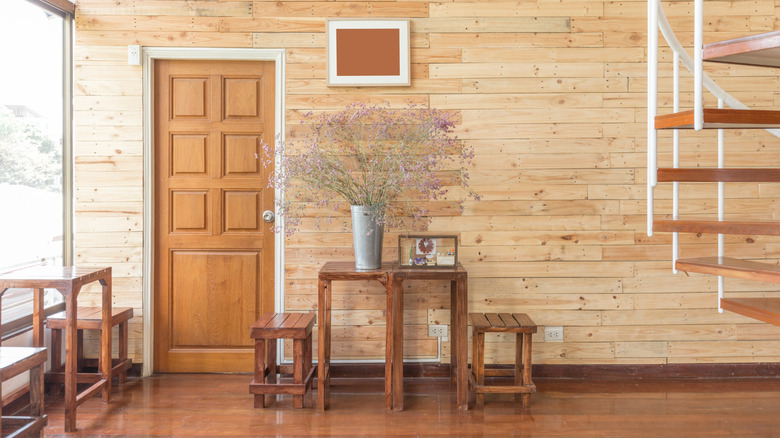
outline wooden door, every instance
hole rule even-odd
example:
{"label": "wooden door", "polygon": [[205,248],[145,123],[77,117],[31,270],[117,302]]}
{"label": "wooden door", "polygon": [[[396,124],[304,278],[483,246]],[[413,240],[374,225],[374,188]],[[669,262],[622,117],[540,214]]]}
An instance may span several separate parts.
{"label": "wooden door", "polygon": [[273,62],[157,60],[154,67],[155,175],[154,369],[158,372],[247,372],[253,370],[253,347],[248,330],[261,313],[274,310],[273,274],[274,252],[271,225],[262,220],[263,210],[273,210],[273,190],[267,188],[267,177],[272,169],[262,165],[262,142],[274,144],[274,67]]}

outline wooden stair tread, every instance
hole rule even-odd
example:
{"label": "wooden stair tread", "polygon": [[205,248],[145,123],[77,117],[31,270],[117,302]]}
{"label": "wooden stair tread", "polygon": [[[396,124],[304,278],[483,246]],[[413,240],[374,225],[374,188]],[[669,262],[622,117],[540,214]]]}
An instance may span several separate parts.
{"label": "wooden stair tread", "polygon": [[653,227],[655,231],[666,232],[701,233],[749,235],[772,235],[776,236],[780,235],[780,222],[737,221],[691,220],[678,220],[656,219]]}
{"label": "wooden stair tread", "polygon": [[725,310],[736,313],[758,320],[780,326],[780,298],[735,298],[727,299],[725,298],[721,300],[721,307]]}
{"label": "wooden stair tread", "polygon": [[[780,111],[756,110],[714,109],[703,109],[704,129],[716,129],[720,128],[743,129],[759,129],[780,128]],[[655,119],[655,129],[669,129],[673,128],[686,129],[693,129],[694,125],[694,110],[689,110],[681,112],[657,116]]]}
{"label": "wooden stair tread", "polygon": [[685,259],[681,259],[676,262],[676,269],[686,272],[691,272],[757,281],[761,281],[780,284],[780,267],[776,264],[770,264],[743,260],[726,257],[703,257],[705,258]]}
{"label": "wooden stair tread", "polygon": [[776,31],[767,33],[738,38],[705,45],[703,48],[703,58],[705,61],[722,63],[769,67],[780,67],[780,32]]}
{"label": "wooden stair tread", "polygon": [[657,177],[659,182],[768,182],[780,182],[780,168],[659,168],[657,172]]}

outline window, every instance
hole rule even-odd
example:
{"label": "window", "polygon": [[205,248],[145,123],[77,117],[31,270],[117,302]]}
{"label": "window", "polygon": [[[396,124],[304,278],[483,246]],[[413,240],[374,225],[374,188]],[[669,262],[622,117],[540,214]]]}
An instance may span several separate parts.
{"label": "window", "polygon": [[[70,156],[70,129],[63,120],[70,120],[70,86],[64,85],[72,76],[65,70],[71,68],[71,39],[66,32],[72,32],[71,16],[55,9],[43,2],[32,3],[25,0],[3,1],[0,17],[0,53],[4,62],[0,72],[0,201],[4,209],[0,214],[0,273],[36,264],[69,265],[71,239],[67,231],[70,227],[70,202],[65,202],[72,192],[66,158]],[[32,295],[30,290],[8,290],[2,298],[2,322],[12,321],[32,313]],[[60,294],[47,292],[46,304],[52,304],[61,299]]]}

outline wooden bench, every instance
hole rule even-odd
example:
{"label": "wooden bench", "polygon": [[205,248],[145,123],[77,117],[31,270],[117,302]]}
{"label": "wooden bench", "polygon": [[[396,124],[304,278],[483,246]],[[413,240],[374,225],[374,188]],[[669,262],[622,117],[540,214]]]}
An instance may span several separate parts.
{"label": "wooden bench", "polygon": [[[128,322],[133,316],[133,308],[112,308],[111,326],[118,326],[118,359],[112,359],[110,380],[117,376],[120,384],[127,381],[127,371],[132,365],[132,360],[128,356]],[[83,347],[83,330],[101,330],[102,322],[102,309],[98,307],[79,307],[77,311],[77,368],[79,372],[76,379],[80,383],[93,383],[99,381],[102,377],[100,373],[86,373],[82,372],[84,360]],[[61,348],[64,331],[66,327],[65,311],[50,315],[46,320],[46,326],[52,331],[52,371],[46,374],[47,382],[64,382],[64,378]]]}
{"label": "wooden bench", "polygon": [[48,423],[48,417],[44,414],[43,381],[43,368],[47,359],[47,349],[43,347],[0,347],[0,392],[2,388],[2,382],[29,370],[30,374],[29,392],[30,404],[30,416],[0,416],[0,425],[3,432],[2,437],[43,437],[43,429]]}
{"label": "wooden bench", "polygon": [[[509,393],[522,394],[522,404],[526,407],[530,402],[530,394],[537,390],[532,381],[531,371],[532,367],[532,334],[537,332],[537,328],[533,321],[525,314],[521,313],[485,313],[471,313],[469,317],[473,328],[472,372],[469,377],[472,388],[476,395],[478,405],[484,405],[484,393]],[[514,370],[485,370],[484,359],[485,333],[516,333],[516,342],[515,365]],[[485,376],[511,376],[514,375],[514,385],[484,385]]]}
{"label": "wooden bench", "polygon": [[[250,335],[255,341],[255,361],[254,378],[249,387],[249,392],[254,394],[254,408],[265,408],[265,394],[292,394],[294,408],[304,408],[304,395],[310,391],[311,383],[316,367],[312,367],[312,331],[315,320],[315,313],[266,313],[259,318],[251,328]],[[279,367],[279,374],[293,374],[293,383],[289,384],[277,383],[276,344],[278,339],[293,339],[293,367],[283,366]]]}

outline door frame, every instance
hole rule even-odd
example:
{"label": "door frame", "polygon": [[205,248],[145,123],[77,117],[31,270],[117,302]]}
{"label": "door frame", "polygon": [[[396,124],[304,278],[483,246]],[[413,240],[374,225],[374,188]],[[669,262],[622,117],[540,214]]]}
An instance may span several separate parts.
{"label": "door frame", "polygon": [[[153,293],[155,233],[154,210],[154,103],[153,99],[154,93],[154,60],[159,59],[186,60],[229,60],[252,61],[273,61],[275,65],[275,94],[274,99],[275,123],[274,134],[277,142],[283,142],[285,129],[285,67],[286,49],[162,47],[143,47],[142,52],[143,113],[143,205],[144,209],[142,279],[143,347],[143,361],[142,376],[149,376],[153,373],[154,301]],[[276,224],[281,229],[274,236],[274,303],[275,311],[279,312],[283,310],[284,287],[284,222]],[[281,199],[282,194],[277,187],[275,191],[275,199]],[[280,161],[277,155],[276,160],[277,167]]]}

